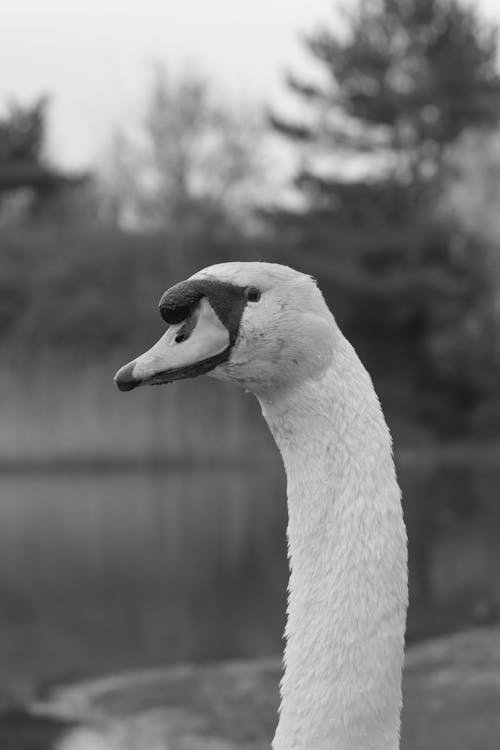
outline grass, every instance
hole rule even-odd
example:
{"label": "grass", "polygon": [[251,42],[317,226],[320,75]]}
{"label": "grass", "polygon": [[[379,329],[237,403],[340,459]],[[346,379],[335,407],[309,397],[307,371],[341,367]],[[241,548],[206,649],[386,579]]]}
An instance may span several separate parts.
{"label": "grass", "polygon": [[261,418],[256,400],[233,387],[204,379],[195,383],[188,381],[179,386],[140,389],[130,394],[120,393],[112,381],[114,373],[131,355],[118,355],[109,360],[80,365],[55,362],[49,358],[45,363],[38,363],[35,370],[27,363],[20,363],[0,371],[0,388],[6,395],[0,425],[0,465],[4,468],[78,463],[96,466],[117,463],[122,466],[130,462],[136,465],[172,462],[248,461],[265,457],[274,447]]}
{"label": "grass", "polygon": [[[276,450],[254,397],[233,386],[204,378],[160,388],[142,388],[127,394],[120,393],[112,382],[115,371],[135,353],[127,352],[102,359],[79,361],[38,355],[35,364],[24,358],[4,365],[0,372],[0,389],[4,394],[0,424],[0,471],[85,468],[121,468],[158,467],[172,465],[230,463],[268,465],[275,462]],[[496,464],[499,444],[463,444],[442,446],[426,442],[417,446],[408,442],[407,435],[412,433],[410,426],[399,423],[395,426],[397,455],[400,465],[433,468],[438,466],[491,465]]]}

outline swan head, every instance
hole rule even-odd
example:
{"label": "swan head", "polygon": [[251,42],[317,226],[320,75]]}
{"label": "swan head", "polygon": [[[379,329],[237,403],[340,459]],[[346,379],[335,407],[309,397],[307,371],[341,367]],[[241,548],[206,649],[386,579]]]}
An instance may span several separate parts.
{"label": "swan head", "polygon": [[114,378],[119,390],[130,390],[141,385],[166,383],[203,374],[236,383],[258,395],[277,389],[285,388],[310,377],[319,376],[331,362],[338,330],[320,291],[311,277],[282,265],[258,262],[229,262],[208,267],[170,288],[163,295],[159,304],[160,314],[168,325],[167,331],[153,347],[120,369]]}

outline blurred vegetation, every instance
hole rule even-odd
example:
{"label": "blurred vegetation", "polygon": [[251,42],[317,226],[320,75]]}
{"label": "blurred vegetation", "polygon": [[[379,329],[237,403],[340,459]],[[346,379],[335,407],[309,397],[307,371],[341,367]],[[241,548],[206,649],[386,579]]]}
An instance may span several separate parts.
{"label": "blurred vegetation", "polygon": [[470,129],[484,131],[497,127],[500,114],[500,78],[496,68],[497,30],[482,23],[475,9],[450,0],[380,0],[360,3],[346,14],[344,30],[322,28],[305,38],[306,47],[317,64],[318,75],[313,82],[290,75],[287,84],[304,109],[302,119],[271,114],[271,122],[278,133],[295,143],[303,156],[294,181],[304,200],[299,210],[276,210],[270,215],[281,233],[286,233],[298,256],[306,254],[303,264],[321,277],[339,317],[375,376],[406,384],[407,396],[400,405],[413,404],[412,415],[445,436],[465,433],[475,412],[484,401],[497,398],[500,350],[496,343],[500,329],[498,276],[491,276],[491,253],[498,255],[498,235],[487,242],[472,221],[463,222],[459,213],[442,210],[449,191],[456,188],[457,176],[454,166],[459,138]]}
{"label": "blurred vegetation", "polygon": [[252,225],[252,206],[262,190],[264,180],[262,151],[263,123],[257,113],[241,105],[237,108],[220,98],[204,76],[194,71],[185,71],[174,79],[162,64],[153,66],[149,89],[142,106],[144,113],[139,122],[131,121],[115,129],[105,163],[100,171],[101,200],[99,211],[101,218],[118,226],[140,228],[146,231],[170,230],[189,231],[228,224],[243,229]]}
{"label": "blurred vegetation", "polygon": [[11,227],[0,230],[0,335],[4,343],[4,356],[9,352],[18,359],[25,351],[31,358],[34,350],[39,353],[90,359],[104,352],[141,350],[161,332],[164,326],[157,312],[157,302],[166,286],[183,276],[194,273],[202,262],[215,262],[235,257],[248,258],[255,253],[252,241],[233,231],[222,231],[216,226],[213,231],[171,232],[147,234],[103,226],[55,227],[51,225],[36,225],[22,228]]}
{"label": "blurred vegetation", "polygon": [[32,105],[23,107],[15,102],[11,102],[4,117],[0,118],[0,225],[25,219],[58,218],[66,217],[75,192],[79,190],[88,178],[88,175],[75,175],[64,172],[49,164],[44,153],[47,122],[47,99],[43,96]]}
{"label": "blurred vegetation", "polygon": [[257,112],[238,110],[218,98],[205,78],[192,73],[173,78],[161,67],[155,67],[140,121],[118,128],[99,167],[84,177],[66,174],[51,165],[45,155],[46,101],[29,106],[12,105],[0,122],[0,335],[5,359],[39,356],[93,361],[104,352],[137,353],[162,330],[155,305],[165,287],[206,264],[233,259],[279,260],[316,276],[340,323],[370,369],[392,424],[402,422],[412,439],[493,436],[500,425],[500,254],[498,224],[500,81],[496,66],[497,30],[485,25],[475,9],[451,0],[378,0],[358,3],[344,15],[341,29],[326,24],[304,40],[318,70],[312,82],[289,74],[288,85],[303,114],[297,117],[271,113],[272,132],[290,145],[300,164],[293,181],[294,201],[269,200],[274,189],[264,167],[267,138]]}

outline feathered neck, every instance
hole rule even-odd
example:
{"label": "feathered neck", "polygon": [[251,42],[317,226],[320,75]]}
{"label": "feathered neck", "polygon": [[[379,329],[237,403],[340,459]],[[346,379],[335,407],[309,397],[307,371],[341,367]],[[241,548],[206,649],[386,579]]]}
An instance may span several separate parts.
{"label": "feathered neck", "polygon": [[290,568],[288,612],[279,722],[273,744],[273,750],[396,750],[399,746],[402,670],[407,596],[407,566],[406,537],[389,433],[369,377],[349,343],[341,337],[333,363],[316,379],[311,379],[282,392],[259,396],[263,412],[283,457],[287,475],[289,520],[287,533]]}

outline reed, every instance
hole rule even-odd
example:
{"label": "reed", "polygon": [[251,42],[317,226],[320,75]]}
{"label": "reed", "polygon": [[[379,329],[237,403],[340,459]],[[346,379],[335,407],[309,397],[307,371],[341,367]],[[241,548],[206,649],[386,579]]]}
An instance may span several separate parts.
{"label": "reed", "polygon": [[117,391],[112,379],[116,368],[128,357],[119,355],[111,360],[79,364],[43,359],[34,366],[29,363],[12,364],[0,371],[0,388],[7,397],[4,401],[0,423],[0,463],[5,467],[11,464],[17,466],[45,463],[69,464],[79,462],[96,465],[115,464],[147,464],[231,462],[252,463],[274,453],[275,449],[258,412],[258,406],[253,398],[228,385],[203,380],[183,383],[180,387],[144,388],[125,396]]}

